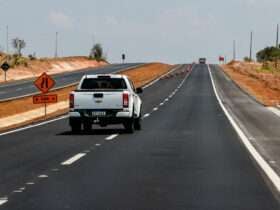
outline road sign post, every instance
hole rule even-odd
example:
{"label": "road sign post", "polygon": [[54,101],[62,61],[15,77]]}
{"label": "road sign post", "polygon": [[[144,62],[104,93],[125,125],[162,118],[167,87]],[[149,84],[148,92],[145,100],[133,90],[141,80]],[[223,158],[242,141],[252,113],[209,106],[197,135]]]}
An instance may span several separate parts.
{"label": "road sign post", "polygon": [[52,77],[45,73],[42,74],[42,75],[35,80],[34,84],[42,93],[42,95],[33,96],[33,104],[44,104],[44,107],[45,119],[47,115],[47,104],[52,103],[57,103],[57,98],[58,98],[56,94],[54,95],[46,95],[49,91],[49,90],[55,86],[55,82],[52,78]]}
{"label": "road sign post", "polygon": [[126,55],[124,54],[122,54],[122,61],[124,64],[126,57]]}
{"label": "road sign post", "polygon": [[7,72],[10,68],[10,65],[6,62],[4,62],[1,66],[1,68],[4,72],[4,80],[6,83],[7,79]]}

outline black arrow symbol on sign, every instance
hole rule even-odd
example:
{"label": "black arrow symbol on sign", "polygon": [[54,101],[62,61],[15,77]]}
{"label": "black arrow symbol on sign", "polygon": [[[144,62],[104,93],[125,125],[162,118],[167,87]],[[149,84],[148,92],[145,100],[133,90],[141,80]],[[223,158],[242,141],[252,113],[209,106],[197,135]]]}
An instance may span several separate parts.
{"label": "black arrow symbol on sign", "polygon": [[43,78],[41,84],[41,88],[48,88],[48,78]]}

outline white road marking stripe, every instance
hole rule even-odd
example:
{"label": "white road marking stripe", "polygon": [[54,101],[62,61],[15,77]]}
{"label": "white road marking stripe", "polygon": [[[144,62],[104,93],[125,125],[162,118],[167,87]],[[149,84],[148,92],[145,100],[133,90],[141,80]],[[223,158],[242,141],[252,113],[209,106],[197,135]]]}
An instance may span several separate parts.
{"label": "white road marking stripe", "polygon": [[147,113],[147,114],[144,115],[143,118],[146,118],[150,116],[151,115]]}
{"label": "white road marking stripe", "polygon": [[0,206],[8,202],[8,198],[0,198]]}
{"label": "white road marking stripe", "polygon": [[36,183],[32,182],[27,182],[26,185],[34,185]]}
{"label": "white road marking stripe", "polygon": [[0,134],[0,136],[3,136],[8,135],[14,133],[15,133],[26,130],[28,129],[37,127],[49,124],[53,122],[68,118],[68,115],[64,116],[51,120],[40,123],[34,125],[30,125],[22,128],[17,129],[3,133]]}
{"label": "white road marking stripe", "polygon": [[158,111],[158,107],[156,107],[152,110],[154,111]]}
{"label": "white road marking stripe", "polygon": [[102,145],[100,144],[95,144],[96,147],[100,147]]}
{"label": "white road marking stripe", "polygon": [[12,192],[17,193],[22,193],[24,191],[19,190],[15,190]]}
{"label": "white road marking stripe", "polygon": [[60,164],[65,166],[67,165],[70,165],[77,161],[86,155],[85,153],[80,153],[74,156],[62,163]]}
{"label": "white road marking stripe", "polygon": [[208,64],[208,69],[210,76],[213,88],[217,99],[226,116],[241,139],[243,143],[247,149],[254,158],[258,164],[262,169],[267,176],[271,181],[279,193],[280,191],[280,178],[277,174],[258,152],[253,145],[252,145],[247,137],[234,120],[229,113],[223,104],[218,94],[209,65]]}
{"label": "white road marking stripe", "polygon": [[271,107],[266,108],[275,114],[279,117],[280,117],[280,110],[277,108]]}
{"label": "white road marking stripe", "polygon": [[118,134],[114,134],[112,135],[107,137],[106,140],[108,141],[112,140],[118,136]]}
{"label": "white road marking stripe", "polygon": [[164,100],[167,102],[170,100],[168,98]]}
{"label": "white road marking stripe", "polygon": [[164,104],[165,103],[160,103],[160,106],[163,106]]}
{"label": "white road marking stripe", "polygon": [[38,178],[48,178],[48,175],[46,175],[42,174],[44,175],[39,175]]}

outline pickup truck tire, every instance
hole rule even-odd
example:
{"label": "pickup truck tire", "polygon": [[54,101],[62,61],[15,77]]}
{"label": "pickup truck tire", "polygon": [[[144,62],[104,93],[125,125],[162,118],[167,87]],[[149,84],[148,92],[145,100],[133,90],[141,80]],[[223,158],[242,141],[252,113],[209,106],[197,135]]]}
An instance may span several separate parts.
{"label": "pickup truck tire", "polygon": [[124,123],[124,125],[126,133],[134,133],[134,119],[133,118],[128,120]]}
{"label": "pickup truck tire", "polygon": [[71,125],[71,129],[72,133],[79,133],[81,130],[81,123],[79,122],[72,122]]}
{"label": "pickup truck tire", "polygon": [[134,129],[137,130],[141,130],[142,128],[142,124],[141,126],[142,120],[142,114],[140,111],[140,116],[134,120]]}
{"label": "pickup truck tire", "polygon": [[86,132],[90,132],[92,129],[92,124],[87,122],[86,121],[83,125],[85,133]]}

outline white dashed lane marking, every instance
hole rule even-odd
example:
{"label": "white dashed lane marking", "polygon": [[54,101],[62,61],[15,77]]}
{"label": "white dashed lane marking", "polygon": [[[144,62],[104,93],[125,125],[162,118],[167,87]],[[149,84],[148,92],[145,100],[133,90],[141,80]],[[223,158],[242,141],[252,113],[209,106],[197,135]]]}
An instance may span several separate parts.
{"label": "white dashed lane marking", "polygon": [[46,175],[42,174],[44,175],[39,175],[38,178],[48,178],[48,175]]}
{"label": "white dashed lane marking", "polygon": [[109,141],[113,140],[114,139],[118,136],[118,134],[114,134],[112,135],[107,137],[106,140]]}
{"label": "white dashed lane marking", "polygon": [[95,144],[96,147],[100,147],[102,145],[100,144]]}
{"label": "white dashed lane marking", "polygon": [[8,198],[0,198],[0,206],[8,202]]}
{"label": "white dashed lane marking", "polygon": [[151,115],[147,113],[147,114],[144,115],[143,118],[146,118],[150,116]]}
{"label": "white dashed lane marking", "polygon": [[158,111],[158,107],[156,107],[152,110],[154,111]]}
{"label": "white dashed lane marking", "polygon": [[86,153],[80,153],[74,156],[62,163],[60,164],[65,166],[70,165],[77,161],[86,155]]}

